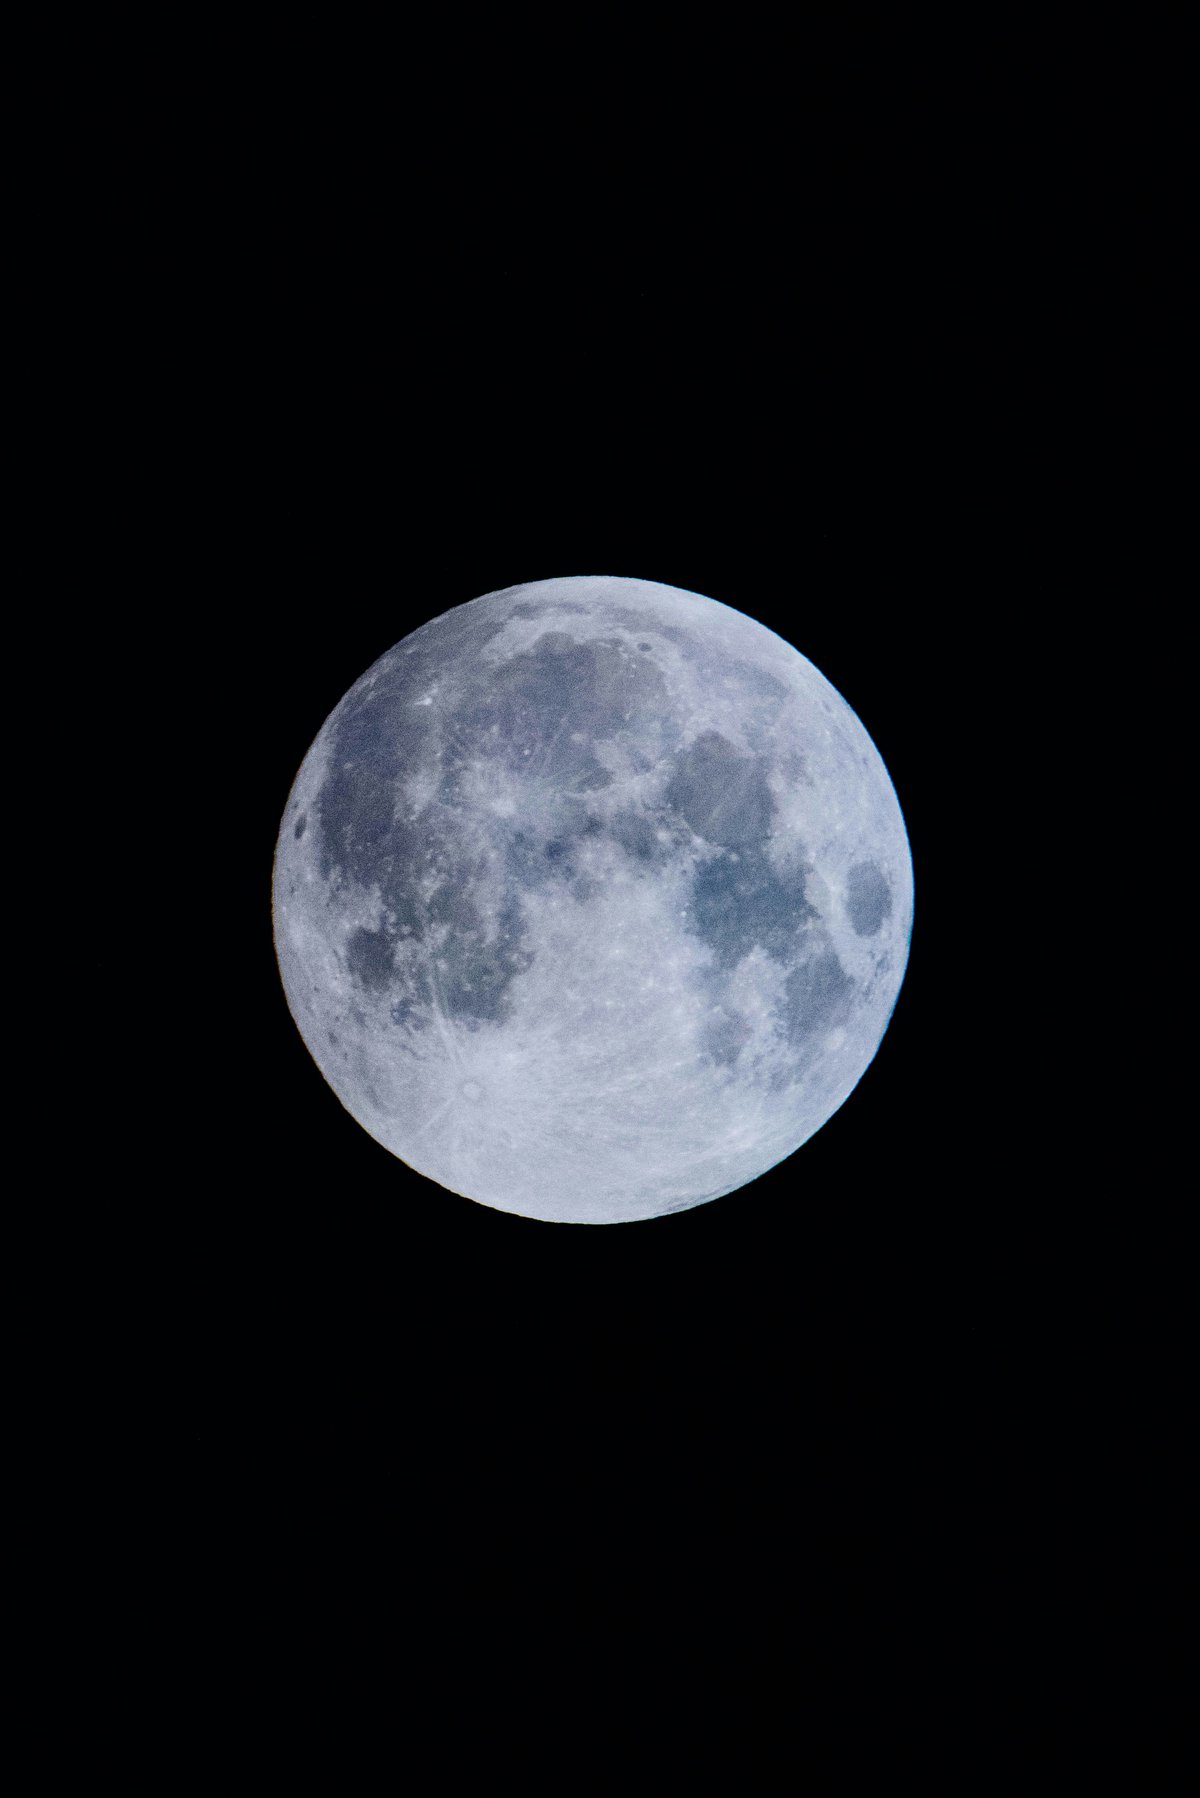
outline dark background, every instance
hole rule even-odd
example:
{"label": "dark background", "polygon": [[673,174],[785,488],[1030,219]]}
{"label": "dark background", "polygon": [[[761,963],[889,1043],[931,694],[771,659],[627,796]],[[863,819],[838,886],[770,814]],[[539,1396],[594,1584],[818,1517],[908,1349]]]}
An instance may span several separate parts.
{"label": "dark background", "polygon": [[[85,652],[129,675],[127,698],[96,721],[136,771],[132,800],[97,836],[147,869],[136,990],[117,934],[92,948],[89,973],[140,1044],[150,1016],[162,1059],[134,1086],[118,1077],[101,1126],[115,1174],[95,1249],[117,1277],[102,1337],[123,1351],[119,1401],[144,1475],[132,1504],[150,1620],[228,1715],[310,1729],[316,1755],[333,1686],[385,1707],[414,1667],[444,1697],[498,1687],[525,1694],[496,1727],[498,1764],[533,1768],[538,1707],[566,1719],[587,1758],[645,1741],[649,1716],[667,1729],[659,1775],[733,1728],[743,1791],[807,1762],[795,1735],[843,1713],[842,1769],[911,1750],[952,1766],[957,1732],[1071,1760],[1078,1733],[1070,1644],[1116,1613],[1112,1584],[1089,1582],[1085,1491],[1115,1453],[1097,1432],[1127,1316],[1100,1272],[1112,1243],[1062,1139],[1065,1038],[1029,944],[1052,831],[1038,819],[1048,782],[1062,791],[1047,652],[1075,627],[1070,518],[1091,507],[1071,446],[1106,401],[1079,294],[1121,158],[979,57],[950,82],[928,67],[896,79],[887,41],[778,79],[662,57],[621,82],[591,81],[582,39],[568,81],[525,102],[477,72],[411,57],[395,92],[279,56],[199,85],[180,65],[105,123],[105,157],[78,173],[80,457],[96,497],[79,526],[107,573],[105,602],[81,627]],[[328,711],[374,659],[428,617],[507,584],[583,572],[638,576],[698,591],[745,611],[797,644],[857,710],[890,768],[912,839],[917,913],[907,979],[883,1046],[847,1104],[789,1161],[714,1205],[621,1229],[547,1225],[484,1209],[418,1178],[361,1131],[323,1082],[288,1015],[270,941],[270,858],[291,780]],[[1088,71],[1045,65],[1051,98]]]}

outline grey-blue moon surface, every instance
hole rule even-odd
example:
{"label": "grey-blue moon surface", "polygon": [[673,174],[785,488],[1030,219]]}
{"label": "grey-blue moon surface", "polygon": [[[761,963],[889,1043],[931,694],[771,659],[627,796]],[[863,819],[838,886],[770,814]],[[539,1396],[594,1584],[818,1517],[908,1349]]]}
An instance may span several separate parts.
{"label": "grey-blue moon surface", "polygon": [[286,806],[274,860],[275,949],[290,1010],[319,1069],[350,1115],[393,1155],[457,1195],[528,1218],[594,1224],[642,1220],[702,1204],[742,1187],[795,1151],[844,1103],[876,1053],[903,981],[913,916],[912,868],[903,817],[883,760],[851,707],[803,654],[745,613],[687,591],[639,579],[584,576],[520,584],[455,607],[402,639],[363,675],[329,715],[302,764]]}

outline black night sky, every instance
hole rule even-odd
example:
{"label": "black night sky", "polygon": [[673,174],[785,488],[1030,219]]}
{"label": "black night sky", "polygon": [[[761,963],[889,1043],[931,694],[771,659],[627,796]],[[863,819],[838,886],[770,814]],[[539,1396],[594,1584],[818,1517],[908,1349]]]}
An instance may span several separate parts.
{"label": "black night sky", "polygon": [[[298,1693],[343,1684],[382,1706],[415,1663],[477,1732],[476,1688],[524,1691],[493,1723],[498,1787],[537,1761],[526,1710],[532,1692],[574,1731],[581,1756],[626,1758],[667,1718],[654,1790],[671,1793],[670,1757],[734,1732],[727,1793],[884,1788],[794,1783],[814,1718],[846,1717],[845,1762],[943,1752],[947,1709],[977,1742],[1019,1662],[1027,1696],[1053,1689],[1033,1661],[1078,1623],[1078,1487],[1105,1346],[1079,1204],[1054,1140],[1055,1025],[1026,967],[1036,720],[1046,712],[1030,647],[1055,630],[1066,395],[1048,376],[1068,335],[1078,150],[1042,139],[988,82],[894,91],[884,54],[725,106],[723,80],[683,69],[665,114],[653,82],[577,84],[522,110],[411,73],[391,106],[336,78],[232,80],[187,101],[166,84],[80,201],[95,321],[84,351],[84,457],[96,466],[90,540],[128,617],[129,703],[106,722],[145,785],[118,827],[155,893],[138,925],[159,949],[124,1014],[132,1053],[154,1019],[148,1096],[112,1098],[103,1124],[121,1177],[101,1237],[128,1297],[110,1318],[136,1464],[154,1470],[144,1529],[162,1572],[148,1606],[170,1637],[187,1618],[198,1674],[283,1724]],[[420,1179],[366,1136],[325,1085],[290,1019],[273,959],[269,892],[274,839],[293,776],[325,716],[372,661],[416,625],[487,590],[577,572],[640,576],[716,597],[793,640],[856,709],[886,760],[910,829],[917,910],[907,978],[882,1048],[848,1103],[792,1158],[738,1194],[674,1217],[609,1229],[541,1224],[475,1206]],[[124,954],[103,941],[90,966],[101,991],[129,994]],[[112,656],[111,610],[85,627],[84,647]]]}

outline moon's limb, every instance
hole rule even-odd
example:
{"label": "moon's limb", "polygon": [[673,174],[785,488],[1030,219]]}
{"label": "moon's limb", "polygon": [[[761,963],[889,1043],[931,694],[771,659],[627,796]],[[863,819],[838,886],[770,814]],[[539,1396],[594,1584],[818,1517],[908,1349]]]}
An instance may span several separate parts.
{"label": "moon's limb", "polygon": [[274,885],[276,943],[288,1003],[315,1061],[350,1113],[390,1151],[454,1192],[528,1216],[578,1222],[620,1222],[684,1208],[738,1188],[792,1152],[843,1103],[877,1050],[903,979],[912,919],[912,870],[901,812],[882,760],[852,710],[803,655],[752,619],[716,602],[654,583],[600,577],[539,582],[488,595],[436,618],[383,655],[334,709],[301,767],[279,832]]}

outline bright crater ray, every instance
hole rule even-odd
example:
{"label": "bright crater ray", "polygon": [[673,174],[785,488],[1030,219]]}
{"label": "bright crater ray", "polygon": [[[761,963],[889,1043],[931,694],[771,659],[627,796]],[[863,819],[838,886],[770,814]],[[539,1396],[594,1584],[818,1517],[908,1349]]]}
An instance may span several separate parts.
{"label": "bright crater ray", "polygon": [[696,1205],[740,1187],[793,1152],[845,1101],[877,1050],[903,979],[912,919],[912,870],[901,811],[880,755],[847,703],[803,655],[746,615],[692,593],[641,580],[591,577],[537,582],[490,594],[434,619],[384,654],[333,710],[300,768],[281,826],[273,877],[276,947],[288,1004],[316,1063],[348,1111],[380,1143],[431,1180],[486,1205],[537,1218],[586,1223],[633,1221]]}

